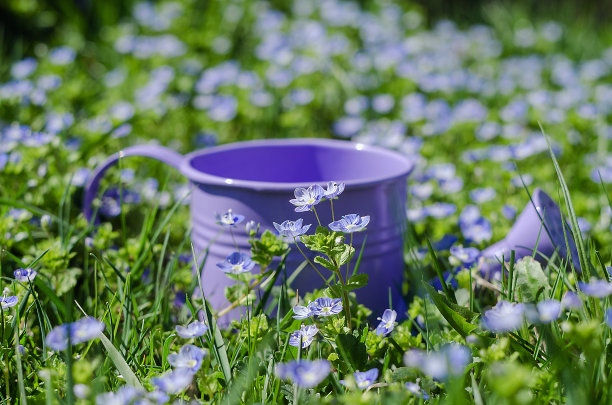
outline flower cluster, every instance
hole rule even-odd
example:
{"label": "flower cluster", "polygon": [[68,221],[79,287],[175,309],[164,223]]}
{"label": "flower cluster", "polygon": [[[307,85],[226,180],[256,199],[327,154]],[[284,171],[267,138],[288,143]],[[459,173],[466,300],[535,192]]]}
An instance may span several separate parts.
{"label": "flower cluster", "polygon": [[72,345],[73,345],[91,340],[99,336],[105,328],[105,324],[93,317],[86,317],[72,323],[67,323],[53,328],[46,336],[46,342],[47,346],[56,351],[62,351],[67,349],[69,338]]}

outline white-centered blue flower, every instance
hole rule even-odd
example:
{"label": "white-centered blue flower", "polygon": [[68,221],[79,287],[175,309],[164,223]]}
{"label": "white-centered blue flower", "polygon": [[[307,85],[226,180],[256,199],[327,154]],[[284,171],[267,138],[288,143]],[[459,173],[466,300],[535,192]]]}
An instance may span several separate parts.
{"label": "white-centered blue flower", "polygon": [[471,362],[472,358],[471,351],[465,346],[455,343],[444,345],[439,351],[433,351],[428,353],[419,349],[412,349],[406,352],[404,356],[404,363],[409,367],[418,369],[425,374],[437,380],[444,380],[452,376],[461,376],[465,370],[465,367]]}
{"label": "white-centered blue flower", "polygon": [[305,388],[312,388],[316,386],[328,376],[331,370],[331,366],[328,360],[316,360],[312,361],[303,359],[299,361],[290,361],[286,363],[280,363],[276,365],[275,370],[276,376],[282,379],[288,380],[300,387]]}
{"label": "white-centered blue flower", "polygon": [[562,307],[561,302],[553,299],[548,299],[537,303],[535,307],[531,306],[527,307],[525,312],[527,317],[530,322],[535,323],[540,323],[545,324],[550,323],[558,319],[561,313]]}
{"label": "white-centered blue flower", "polygon": [[377,318],[380,322],[376,329],[376,334],[380,336],[380,335],[385,336],[389,334],[393,330],[396,323],[395,321],[397,317],[397,312],[394,310],[386,309],[381,317]]}
{"label": "white-centered blue flower", "polygon": [[310,305],[306,306],[297,305],[292,308],[295,315],[294,314],[293,318],[298,320],[305,319],[309,317],[314,315],[314,314],[310,308]]}
{"label": "white-centered blue flower", "polygon": [[245,219],[244,215],[239,214],[235,214],[230,208],[228,211],[222,214],[217,214],[217,224],[226,227],[234,227],[241,223]]}
{"label": "white-centered blue flower", "polygon": [[64,351],[68,346],[68,335],[70,332],[70,340],[72,345],[88,341],[98,337],[103,331],[105,327],[104,323],[92,317],[86,317],[77,321],[60,325],[53,328],[47,335],[45,340],[48,347],[56,351]]}
{"label": "white-centered blue flower", "polygon": [[343,308],[342,301],[340,298],[335,299],[327,297],[321,297],[308,304],[308,307],[314,315],[321,316],[328,316],[335,315],[341,312]]}
{"label": "white-centered blue flower", "polygon": [[334,181],[331,181],[327,183],[327,187],[325,191],[324,192],[324,198],[328,199],[329,200],[336,198],[343,192],[345,188],[345,184],[343,183],[338,183]]}
{"label": "white-centered blue flower", "polygon": [[306,225],[302,226],[303,219],[301,218],[295,221],[286,220],[279,224],[273,221],[273,224],[276,229],[281,237],[292,238],[303,235],[307,232],[311,225],[311,224]]}
{"label": "white-centered blue flower", "polygon": [[32,282],[35,278],[37,275],[39,273],[31,268],[20,268],[14,271],[14,276],[16,280],[23,283]]}
{"label": "white-centered blue flower", "polygon": [[247,272],[251,270],[256,265],[247,254],[238,252],[234,252],[228,256],[225,261],[217,263],[217,267],[218,267],[226,273],[239,274]]}
{"label": "white-centered blue flower", "polygon": [[302,188],[300,187],[296,188],[294,192],[295,198],[290,200],[290,203],[296,206],[295,211],[300,212],[309,211],[324,198],[325,191],[320,185],[316,184],[306,188]]}
{"label": "white-centered blue flower", "polygon": [[456,266],[463,265],[468,266],[475,262],[479,258],[480,252],[477,248],[471,247],[464,247],[461,245],[455,245],[450,248],[450,255],[449,260],[452,265]]}
{"label": "white-centered blue flower", "polygon": [[567,291],[564,295],[561,301],[562,307],[565,309],[577,310],[582,308],[583,304],[583,303],[579,296],[575,292],[571,291]]}
{"label": "white-centered blue flower", "polygon": [[483,322],[484,327],[489,330],[496,333],[500,333],[514,331],[521,327],[524,319],[525,305],[521,303],[512,303],[502,300],[495,306],[484,313]]}
{"label": "white-centered blue flower", "polygon": [[167,358],[169,364],[177,369],[182,368],[189,369],[192,373],[196,373],[201,367],[204,356],[206,355],[206,351],[196,346],[187,344],[181,347],[178,353],[169,354]]}
{"label": "white-centered blue flower", "polygon": [[16,305],[19,301],[17,296],[5,296],[7,295],[0,297],[0,305],[2,310],[5,310]]}
{"label": "white-centered blue flower", "polygon": [[299,347],[301,341],[302,347],[303,348],[310,346],[319,330],[315,325],[302,325],[298,330],[292,333],[289,340],[289,344],[295,347]]}
{"label": "white-centered blue flower", "polygon": [[[379,371],[376,367],[367,371],[361,372],[357,370],[353,375],[357,388],[362,390],[366,389],[376,382],[377,377],[378,379]],[[340,383],[346,386],[351,385],[345,380],[340,380]]]}
{"label": "white-centered blue flower", "polygon": [[349,214],[344,216],[339,220],[333,222],[329,224],[329,228],[334,231],[346,233],[350,233],[357,232],[361,231],[366,228],[370,220],[370,216],[361,217],[357,214]]}
{"label": "white-centered blue flower", "polygon": [[183,338],[187,339],[192,338],[203,336],[206,332],[208,328],[203,322],[197,321],[192,322],[192,323],[185,327],[181,325],[176,325],[175,329],[178,335]]}

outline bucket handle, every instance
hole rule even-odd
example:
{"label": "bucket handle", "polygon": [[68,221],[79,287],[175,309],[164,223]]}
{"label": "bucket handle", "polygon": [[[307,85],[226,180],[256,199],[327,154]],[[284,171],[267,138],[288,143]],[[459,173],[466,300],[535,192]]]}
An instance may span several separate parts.
{"label": "bucket handle", "polygon": [[100,182],[106,171],[112,166],[118,162],[120,158],[131,156],[141,156],[153,158],[167,164],[175,169],[179,170],[183,160],[183,156],[174,150],[158,145],[137,145],[122,150],[114,154],[108,158],[94,170],[85,187],[83,207],[83,212],[88,222],[92,220],[92,204],[98,192]]}

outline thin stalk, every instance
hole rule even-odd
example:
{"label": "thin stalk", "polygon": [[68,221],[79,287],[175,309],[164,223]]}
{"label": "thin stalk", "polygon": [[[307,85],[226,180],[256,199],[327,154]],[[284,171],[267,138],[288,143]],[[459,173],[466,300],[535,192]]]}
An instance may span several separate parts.
{"label": "thin stalk", "polygon": [[317,221],[320,227],[321,226],[322,226],[319,218],[315,207],[313,206],[312,208],[316,217]]}
{"label": "thin stalk", "polygon": [[240,249],[236,241],[232,228],[230,228],[230,232],[232,240],[237,251],[240,252]]}
{"label": "thin stalk", "polygon": [[301,253],[307,261],[315,270],[317,272],[327,285],[329,285],[329,284],[325,278],[311,261],[305,254],[299,246],[294,236],[294,242],[296,246]]}
{"label": "thin stalk", "polygon": [[[351,260],[347,261],[347,271],[346,278],[348,281],[349,277],[349,273],[350,261]],[[353,245],[353,233],[351,233],[350,236],[350,248],[352,251]]]}
{"label": "thin stalk", "polygon": [[332,218],[332,222],[335,222],[334,210],[333,205],[333,199],[328,200],[330,201],[331,210]]}
{"label": "thin stalk", "polygon": [[[344,307],[346,316],[346,323],[349,330],[352,330],[352,322],[350,310],[350,303],[348,295],[348,291],[344,288],[343,289],[343,295],[342,293],[343,303]],[[347,287],[343,278],[339,267],[333,258],[332,259],[336,267],[337,271],[336,272],[343,287],[345,287]]]}

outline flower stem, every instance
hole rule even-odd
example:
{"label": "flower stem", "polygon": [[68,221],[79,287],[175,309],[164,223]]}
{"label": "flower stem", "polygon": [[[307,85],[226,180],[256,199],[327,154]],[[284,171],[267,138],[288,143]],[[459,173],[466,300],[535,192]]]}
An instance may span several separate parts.
{"label": "flower stem", "polygon": [[334,212],[333,205],[333,199],[328,200],[330,201],[331,209],[332,218],[332,222],[335,222]]}
{"label": "flower stem", "polygon": [[[351,260],[347,261],[347,271],[346,278],[348,282],[349,277],[349,273],[350,261]],[[350,247],[352,251],[353,243],[353,233],[351,233],[350,240]]]}
{"label": "flower stem", "polygon": [[322,226],[319,218],[315,207],[314,206],[312,207],[318,222],[319,226]]}
{"label": "flower stem", "polygon": [[329,284],[325,278],[320,272],[317,268],[305,254],[299,246],[297,241],[294,236],[294,242],[296,246],[301,253],[307,261],[315,270],[317,272],[327,285],[329,285]]}
{"label": "flower stem", "polygon": [[[350,303],[348,295],[348,292],[344,287],[342,296],[345,315],[346,315],[346,323],[349,330],[352,330],[352,322],[350,310]],[[340,268],[340,267],[336,265],[337,272],[336,270],[336,272],[339,278],[339,280],[343,287],[347,286],[346,285],[341,273]]]}
{"label": "flower stem", "polygon": [[237,251],[240,252],[240,249],[237,243],[232,229],[230,227],[230,232],[232,240]]}

